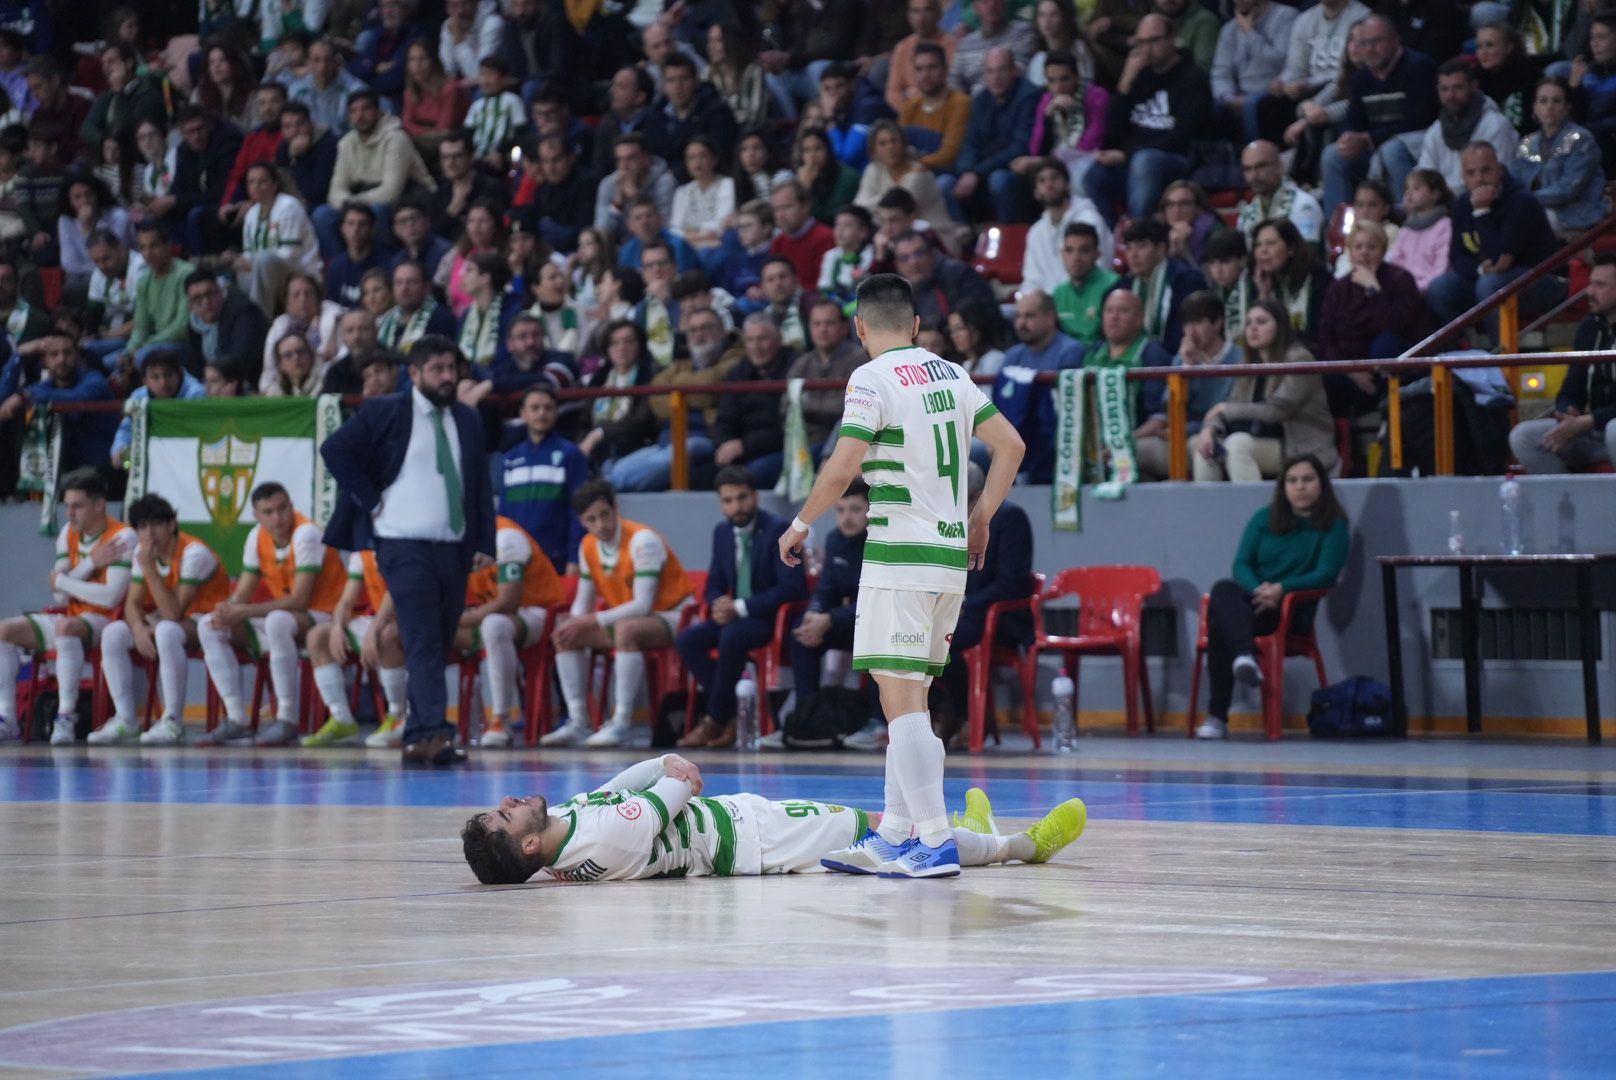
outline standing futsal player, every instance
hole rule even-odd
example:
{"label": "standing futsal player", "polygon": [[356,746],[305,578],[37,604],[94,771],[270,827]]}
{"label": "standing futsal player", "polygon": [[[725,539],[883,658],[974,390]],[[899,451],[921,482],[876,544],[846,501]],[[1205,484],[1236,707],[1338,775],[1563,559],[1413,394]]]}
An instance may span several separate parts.
{"label": "standing futsal player", "polygon": [[[781,558],[795,566],[812,521],[838,500],[861,471],[870,488],[870,517],[855,618],[853,668],[872,673],[889,726],[884,813],[879,828],[822,861],[828,869],[893,877],[957,876],[961,863],[945,809],[943,785],[945,746],[931,731],[926,692],[949,658],[949,642],[960,610],[968,570],[981,564],[988,541],[989,524],[1011,487],[1025,451],[1019,435],[960,367],[912,345],[919,328],[910,285],[900,275],[882,274],[870,277],[857,288],[856,331],[871,361],[857,369],[848,383],[839,439],[803,509],[780,540]],[[965,470],[973,433],[993,451],[985,489],[968,518]]]}
{"label": "standing futsal player", "polygon": [[321,445],[321,455],[343,492],[325,533],[328,545],[351,551],[372,547],[396,611],[408,672],[409,711],[402,736],[404,765],[449,766],[466,760],[454,744],[456,730],[446,716],[445,660],[464,611],[468,574],[492,563],[495,546],[493,500],[479,414],[455,399],[460,352],[454,343],[440,335],[425,335],[409,352],[410,390],[372,399]]}

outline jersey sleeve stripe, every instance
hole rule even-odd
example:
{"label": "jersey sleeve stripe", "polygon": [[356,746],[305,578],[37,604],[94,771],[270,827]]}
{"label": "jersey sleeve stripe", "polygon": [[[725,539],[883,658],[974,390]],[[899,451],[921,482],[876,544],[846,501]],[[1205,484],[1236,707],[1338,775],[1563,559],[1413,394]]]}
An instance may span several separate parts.
{"label": "jersey sleeve stripe", "polygon": [[876,438],[876,433],[866,428],[853,424],[843,423],[840,429],[840,436],[857,439],[866,442],[874,442]]}
{"label": "jersey sleeve stripe", "polygon": [[910,505],[912,501],[910,489],[901,485],[879,484],[870,487],[868,494],[868,501],[871,505],[882,503],[905,505]]}
{"label": "jersey sleeve stripe", "polygon": [[884,527],[890,525],[890,520],[886,515],[880,516],[871,516],[866,519],[869,526],[877,526]]}
{"label": "jersey sleeve stripe", "polygon": [[903,463],[898,461],[872,460],[861,463],[862,472],[869,473],[883,471],[903,471],[905,467]]}
{"label": "jersey sleeve stripe", "polygon": [[733,876],[736,854],[736,833],[733,821],[721,804],[711,800],[705,800],[708,809],[712,812],[719,841],[714,857],[713,868],[715,876]]}
{"label": "jersey sleeve stripe", "polygon": [[987,402],[978,410],[973,419],[973,425],[978,426],[994,416],[999,414],[999,411],[993,403]]}
{"label": "jersey sleeve stripe", "polygon": [[866,542],[864,562],[888,565],[924,565],[964,570],[968,568],[968,549],[934,544],[887,542],[870,540]]}
{"label": "jersey sleeve stripe", "polygon": [[900,427],[889,427],[875,433],[873,440],[875,445],[898,447],[903,447],[905,443],[904,430]]}
{"label": "jersey sleeve stripe", "polygon": [[658,814],[661,828],[665,830],[669,823],[670,817],[666,804],[653,792],[647,790],[634,793],[636,797],[642,798],[653,806]]}

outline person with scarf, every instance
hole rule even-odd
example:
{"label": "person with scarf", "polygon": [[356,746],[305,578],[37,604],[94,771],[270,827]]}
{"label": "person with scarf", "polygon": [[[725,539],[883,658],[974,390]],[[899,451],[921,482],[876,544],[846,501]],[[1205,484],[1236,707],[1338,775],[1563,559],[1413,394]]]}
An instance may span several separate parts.
{"label": "person with scarf", "polygon": [[1439,69],[1437,86],[1441,107],[1437,120],[1427,129],[1416,167],[1433,169],[1441,173],[1450,186],[1456,188],[1463,183],[1461,156],[1466,147],[1476,142],[1490,143],[1495,149],[1499,160],[1507,166],[1513,157],[1521,137],[1494,102],[1480,91],[1473,68],[1464,58],[1446,61]]}
{"label": "person with scarf", "polygon": [[[596,469],[603,473],[610,473],[618,461],[654,442],[657,426],[647,396],[614,396],[594,397],[589,410],[590,428],[579,442],[579,449]],[[603,335],[606,361],[585,381],[588,389],[620,389],[650,384],[655,367],[644,333],[631,321],[619,318],[606,326]]]}
{"label": "person with scarf", "polygon": [[1452,194],[1441,174],[1434,171],[1417,169],[1408,176],[1404,192],[1404,221],[1388,251],[1387,261],[1410,272],[1423,296],[1434,280],[1448,269],[1451,234],[1449,211]]}
{"label": "person with scarf", "polygon": [[511,271],[504,258],[496,254],[480,254],[469,259],[464,267],[461,282],[472,303],[461,316],[457,342],[462,354],[479,371],[485,371],[491,367],[500,350],[506,324],[520,306],[520,299],[506,289],[511,280]]}
{"label": "person with scarf", "polygon": [[1257,228],[1253,239],[1250,278],[1256,299],[1273,299],[1286,311],[1289,324],[1297,340],[1310,344],[1317,342],[1324,295],[1332,279],[1327,269],[1318,265],[1312,247],[1304,242],[1295,226],[1285,219],[1266,221]]}
{"label": "person with scarf", "polygon": [[1146,218],[1130,223],[1123,236],[1130,273],[1121,279],[1119,286],[1136,294],[1143,303],[1143,331],[1146,337],[1161,344],[1169,358],[1178,348],[1183,335],[1179,315],[1183,300],[1192,293],[1206,288],[1206,281],[1200,270],[1188,263],[1168,255],[1168,226],[1158,218]]}
{"label": "person with scarf", "polygon": [[809,320],[808,309],[811,298],[804,296],[795,268],[790,259],[783,256],[773,256],[764,264],[760,283],[765,301],[762,311],[769,316],[779,331],[782,344],[795,355],[809,347],[808,326]]}
{"label": "person with scarf", "polygon": [[[1171,367],[1174,355],[1146,333],[1147,311],[1138,294],[1120,287],[1107,295],[1102,311],[1102,338],[1087,350],[1082,365],[1087,370],[1117,369],[1132,370],[1144,367]],[[1141,426],[1136,426],[1135,435],[1152,433],[1156,426],[1149,419],[1165,411],[1165,381],[1158,379],[1132,383],[1134,414]],[[1181,325],[1182,304],[1173,311],[1174,323]]]}
{"label": "person with scarf", "polygon": [[1221,216],[1211,205],[1208,197],[1200,185],[1190,179],[1172,182],[1165,190],[1157,212],[1169,227],[1169,255],[1197,266],[1204,260],[1208,242],[1216,234],[1227,230]]}
{"label": "person with scarf", "polygon": [[[1185,331],[1178,354],[1173,357],[1172,365],[1179,368],[1238,364],[1242,357],[1240,346],[1226,334],[1224,304],[1210,291],[1200,291],[1186,298],[1179,312]],[[1158,403],[1158,411],[1141,417],[1135,433],[1135,450],[1142,478],[1168,480],[1170,471],[1169,419]],[[1186,431],[1192,438],[1200,432],[1203,418],[1212,406],[1226,398],[1234,380],[1224,378],[1198,378],[1187,380]]]}
{"label": "person with scarf", "polygon": [[301,273],[318,277],[324,268],[312,222],[300,198],[284,190],[278,170],[268,162],[258,162],[247,169],[247,187],[251,202],[242,225],[242,250],[233,265],[239,285],[260,308],[267,319],[276,317],[283,293],[292,275]]}
{"label": "person with scarf", "polygon": [[428,289],[425,271],[418,263],[402,262],[393,268],[393,294],[395,306],[383,316],[377,330],[378,341],[382,346],[407,355],[415,343],[427,335],[452,337],[455,333],[455,319],[451,312],[437,303]]}
{"label": "person with scarf", "polygon": [[1301,188],[1286,174],[1279,147],[1266,139],[1250,142],[1242,151],[1241,166],[1244,177],[1254,197],[1240,207],[1237,225],[1249,242],[1260,224],[1271,219],[1289,220],[1308,243],[1318,245],[1323,239],[1325,215],[1316,197]]}
{"label": "person with scarf", "polygon": [[1052,156],[1065,165],[1074,188],[1082,189],[1084,177],[1104,139],[1110,94],[1105,88],[1081,75],[1079,61],[1071,52],[1053,52],[1047,58],[1045,64],[1046,90],[1036,106],[1029,150],[1031,157]]}
{"label": "person with scarf", "polygon": [[1571,121],[1571,92],[1568,82],[1558,77],[1547,77],[1537,84],[1532,110],[1539,129],[1523,138],[1510,165],[1510,176],[1542,205],[1557,234],[1565,240],[1598,222],[1608,210],[1600,151],[1592,132]]}
{"label": "person with scarf", "polygon": [[818,284],[819,293],[847,305],[853,304],[858,283],[868,275],[874,259],[873,237],[874,223],[870,211],[861,205],[853,204],[838,210],[833,228],[837,244],[823,259]]}
{"label": "person with scarf", "polygon": [[1249,269],[1248,247],[1244,235],[1235,229],[1227,229],[1212,236],[1206,246],[1203,265],[1209,291],[1225,306],[1225,331],[1233,342],[1241,342],[1247,308],[1255,297]]}

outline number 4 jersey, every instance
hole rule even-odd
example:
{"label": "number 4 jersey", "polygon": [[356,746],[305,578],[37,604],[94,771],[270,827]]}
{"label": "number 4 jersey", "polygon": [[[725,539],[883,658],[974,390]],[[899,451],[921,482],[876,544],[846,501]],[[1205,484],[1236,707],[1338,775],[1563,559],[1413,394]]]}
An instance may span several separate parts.
{"label": "number 4 jersey", "polygon": [[919,347],[887,350],[854,372],[847,388],[840,434],[871,443],[862,464],[863,477],[870,486],[870,518],[861,579],[862,586],[927,592],[964,593],[968,558],[966,469],[973,430],[998,411],[961,368]]}

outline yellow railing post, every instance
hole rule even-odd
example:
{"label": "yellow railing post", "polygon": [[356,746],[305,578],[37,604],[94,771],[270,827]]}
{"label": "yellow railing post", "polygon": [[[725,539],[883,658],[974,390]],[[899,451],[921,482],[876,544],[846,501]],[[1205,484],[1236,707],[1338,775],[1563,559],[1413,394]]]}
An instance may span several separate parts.
{"label": "yellow railing post", "polygon": [[689,460],[687,443],[688,433],[688,412],[685,396],[682,392],[675,391],[670,394],[670,432],[672,452],[671,475],[671,489],[677,491],[689,491]]}
{"label": "yellow railing post", "polygon": [[1170,374],[1167,378],[1168,385],[1169,463],[1169,478],[1174,481],[1183,481],[1189,479],[1189,468],[1187,438],[1187,410],[1188,406],[1186,379],[1182,374]]}
{"label": "yellow railing post", "polygon": [[1519,299],[1517,294],[1504,299],[1499,308],[1499,352],[1506,355],[1519,353],[1520,324],[1519,315]]}
{"label": "yellow railing post", "polygon": [[1454,442],[1452,373],[1450,369],[1439,364],[1431,368],[1434,421],[1434,474],[1441,476],[1454,475],[1455,451]]}
{"label": "yellow railing post", "polygon": [[1390,467],[1395,474],[1403,468],[1403,439],[1400,396],[1401,382],[1400,376],[1393,374],[1388,378],[1387,395],[1388,408],[1387,421],[1389,439]]}

